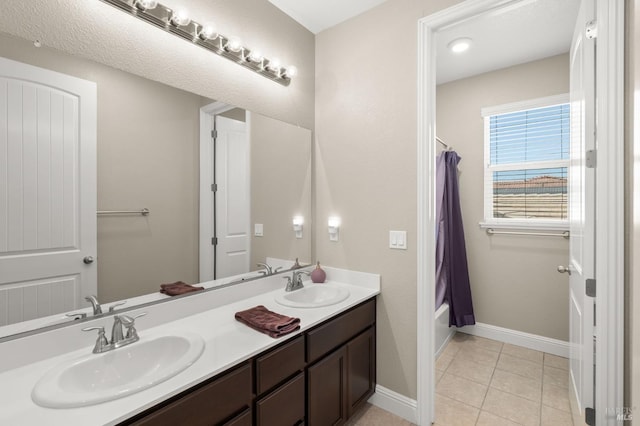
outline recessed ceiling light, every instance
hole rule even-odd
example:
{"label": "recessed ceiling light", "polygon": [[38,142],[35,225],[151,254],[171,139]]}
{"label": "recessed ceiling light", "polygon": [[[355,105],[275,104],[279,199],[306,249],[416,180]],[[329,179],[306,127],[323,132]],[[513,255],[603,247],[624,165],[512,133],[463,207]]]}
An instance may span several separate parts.
{"label": "recessed ceiling light", "polygon": [[462,37],[464,38],[460,38],[456,39],[449,43],[447,47],[454,53],[461,53],[469,49],[471,45],[472,41],[470,38]]}

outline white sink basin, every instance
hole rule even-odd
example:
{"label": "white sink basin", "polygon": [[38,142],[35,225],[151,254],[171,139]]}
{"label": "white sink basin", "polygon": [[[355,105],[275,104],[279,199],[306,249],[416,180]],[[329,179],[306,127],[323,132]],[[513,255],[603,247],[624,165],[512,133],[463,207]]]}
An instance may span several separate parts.
{"label": "white sink basin", "polygon": [[167,335],[145,340],[143,335],[139,341],[124,347],[100,354],[89,354],[56,366],[43,376],[35,386],[32,392],[32,400],[40,406],[54,408],[70,408],[96,404],[120,398],[143,390],[171,378],[193,364],[203,352],[204,342],[200,336],[190,334],[186,335]]}
{"label": "white sink basin", "polygon": [[275,297],[276,302],[285,306],[299,308],[314,308],[332,305],[343,301],[349,297],[349,290],[343,287],[327,283],[319,284],[307,284],[304,288],[290,292],[286,292],[279,294]]}

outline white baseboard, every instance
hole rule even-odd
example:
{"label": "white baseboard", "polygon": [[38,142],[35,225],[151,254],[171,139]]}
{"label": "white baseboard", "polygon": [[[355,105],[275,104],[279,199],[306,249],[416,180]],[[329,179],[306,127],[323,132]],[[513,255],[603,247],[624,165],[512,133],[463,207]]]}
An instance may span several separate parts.
{"label": "white baseboard", "polygon": [[412,423],[417,424],[417,401],[378,385],[376,385],[375,393],[370,398],[368,402],[376,406],[403,418]]}
{"label": "white baseboard", "polygon": [[472,335],[491,339],[540,351],[567,358],[569,357],[569,342],[559,340],[491,325],[481,323],[477,323],[472,326],[466,326],[458,329],[457,331]]}

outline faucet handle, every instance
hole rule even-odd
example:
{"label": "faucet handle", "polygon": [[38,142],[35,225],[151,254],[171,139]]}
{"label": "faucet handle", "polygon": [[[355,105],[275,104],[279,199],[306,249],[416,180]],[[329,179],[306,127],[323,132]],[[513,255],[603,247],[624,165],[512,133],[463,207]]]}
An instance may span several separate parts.
{"label": "faucet handle", "polygon": [[65,314],[66,317],[71,318],[74,320],[83,319],[87,317],[87,313],[85,312],[79,312],[75,313],[69,313]]}
{"label": "faucet handle", "polygon": [[97,327],[91,327],[83,328],[82,331],[87,331],[98,330],[98,335],[92,353],[100,353],[104,352],[104,348],[109,345],[109,343],[105,335],[105,330],[103,326]]}
{"label": "faucet handle", "polygon": [[126,333],[125,338],[131,338],[133,337],[138,338],[137,334],[137,330],[135,328],[135,320],[140,317],[147,315],[147,312],[144,312],[132,317],[125,315],[120,316],[123,326],[127,329]]}
{"label": "faucet handle", "polygon": [[281,267],[283,266],[278,266],[280,267],[275,267],[277,268],[273,269],[273,273],[275,273],[283,268]]}
{"label": "faucet handle", "polygon": [[109,312],[111,313],[115,312],[115,308],[123,305],[127,303],[127,301],[123,301],[123,302],[116,303],[110,306],[109,308]]}

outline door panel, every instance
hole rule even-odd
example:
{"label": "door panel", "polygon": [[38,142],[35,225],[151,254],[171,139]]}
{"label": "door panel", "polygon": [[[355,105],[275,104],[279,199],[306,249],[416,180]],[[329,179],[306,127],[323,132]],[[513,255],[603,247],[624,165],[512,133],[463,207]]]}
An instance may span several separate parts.
{"label": "door panel", "polygon": [[13,61],[0,58],[0,169],[7,173],[0,173],[0,275],[0,300],[7,304],[0,306],[0,323],[9,324],[71,310],[82,306],[85,295],[96,294],[96,264],[86,265],[82,261],[85,256],[96,256],[96,87],[94,83]]}
{"label": "door panel", "polygon": [[595,7],[594,0],[583,0],[579,12],[571,49],[570,70],[571,126],[571,139],[569,181],[569,211],[571,236],[570,243],[570,352],[570,372],[571,384],[581,411],[586,407],[593,407],[594,384],[593,379],[594,365],[594,299],[586,295],[585,280],[594,277],[595,254],[595,169],[587,168],[586,159],[586,151],[595,149],[595,41],[585,37],[587,24],[595,18]]}
{"label": "door panel", "polygon": [[220,278],[250,272],[250,251],[249,217],[250,207],[249,178],[249,145],[245,123],[220,116],[215,116],[217,135],[215,145],[215,169],[216,183],[218,188],[215,199],[215,231],[218,242],[216,249],[215,277]]}

